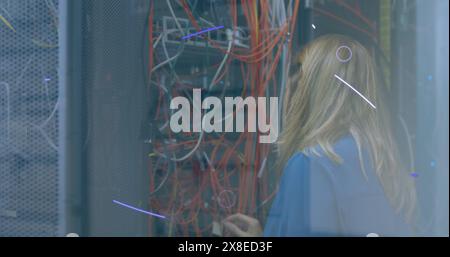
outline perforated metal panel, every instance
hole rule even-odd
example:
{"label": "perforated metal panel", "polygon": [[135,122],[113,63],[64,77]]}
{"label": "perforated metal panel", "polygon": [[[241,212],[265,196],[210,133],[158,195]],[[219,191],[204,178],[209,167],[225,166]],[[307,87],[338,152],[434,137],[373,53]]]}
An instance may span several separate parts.
{"label": "perforated metal panel", "polygon": [[83,30],[82,83],[86,98],[86,116],[87,130],[85,144],[87,183],[83,185],[88,188],[87,210],[88,210],[88,236],[145,236],[149,217],[130,214],[113,203],[113,200],[118,200],[145,205],[146,201],[147,180],[146,156],[148,152],[143,149],[145,138],[140,128],[148,108],[144,104],[146,89],[144,80],[145,72],[143,61],[145,42],[145,22],[149,1],[113,0],[84,0],[83,5]]}
{"label": "perforated metal panel", "polygon": [[58,61],[58,23],[57,16],[58,0],[0,0],[0,69],[0,236],[55,236],[58,225],[58,81],[57,75]]}

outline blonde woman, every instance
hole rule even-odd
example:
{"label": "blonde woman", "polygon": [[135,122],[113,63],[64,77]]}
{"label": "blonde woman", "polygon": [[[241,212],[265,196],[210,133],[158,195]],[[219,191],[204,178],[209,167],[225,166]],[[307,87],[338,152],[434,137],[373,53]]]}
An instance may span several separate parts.
{"label": "blonde woman", "polygon": [[414,180],[401,165],[392,131],[389,124],[389,114],[384,101],[383,90],[371,55],[361,44],[347,37],[336,35],[327,35],[316,40],[304,49],[298,59],[298,67],[288,84],[284,103],[284,128],[279,141],[280,167],[284,168],[277,195],[273,203],[263,231],[256,219],[240,214],[229,217],[223,222],[225,231],[228,235],[241,236],[363,236],[373,233],[383,236],[402,236],[413,235],[409,223],[412,219],[415,206],[415,193]]}

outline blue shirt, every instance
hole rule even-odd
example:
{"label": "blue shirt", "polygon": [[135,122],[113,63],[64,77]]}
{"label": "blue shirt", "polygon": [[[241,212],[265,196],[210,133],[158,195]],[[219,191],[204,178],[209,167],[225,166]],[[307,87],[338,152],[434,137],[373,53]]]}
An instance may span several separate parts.
{"label": "blue shirt", "polygon": [[341,139],[334,146],[335,152],[343,159],[343,163],[338,164],[327,158],[323,151],[316,149],[321,156],[299,153],[292,156],[285,167],[277,195],[272,205],[265,227],[264,236],[272,237],[287,236],[365,236],[370,233],[375,233],[381,236],[412,236],[411,230],[391,206],[375,173],[369,161],[367,153],[363,152],[364,167],[367,177],[365,177],[360,162],[357,146],[353,138],[348,136]]}

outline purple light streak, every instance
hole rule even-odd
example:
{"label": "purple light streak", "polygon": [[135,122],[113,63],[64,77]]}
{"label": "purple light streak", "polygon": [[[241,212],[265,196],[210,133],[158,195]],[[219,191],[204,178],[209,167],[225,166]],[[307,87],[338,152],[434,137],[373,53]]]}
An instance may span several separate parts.
{"label": "purple light streak", "polygon": [[166,219],[166,217],[161,215],[146,211],[129,205],[115,200],[113,200],[113,202],[124,207],[140,212],[145,214],[160,218],[165,219]]}

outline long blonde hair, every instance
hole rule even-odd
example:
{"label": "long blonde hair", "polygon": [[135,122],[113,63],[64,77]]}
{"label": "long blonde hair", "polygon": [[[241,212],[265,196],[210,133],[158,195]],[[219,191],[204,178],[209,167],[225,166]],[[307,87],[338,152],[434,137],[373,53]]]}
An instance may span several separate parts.
{"label": "long blonde hair", "polygon": [[[362,156],[362,148],[366,149],[370,152],[371,162],[387,197],[395,209],[402,212],[410,222],[415,206],[415,189],[413,180],[402,166],[389,122],[389,114],[383,101],[380,79],[373,60],[368,50],[359,43],[347,37],[339,35],[327,35],[319,38],[307,46],[296,60],[300,66],[289,80],[284,98],[283,111],[283,129],[278,143],[279,157],[279,167],[283,167],[290,157],[297,152],[303,152],[309,154],[305,151],[319,145],[328,158],[337,163],[343,163],[342,159],[333,149],[333,144],[342,137],[349,134],[354,138],[358,148],[360,163],[365,174]],[[373,107],[335,77],[335,74],[351,85],[372,103]]]}

